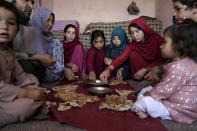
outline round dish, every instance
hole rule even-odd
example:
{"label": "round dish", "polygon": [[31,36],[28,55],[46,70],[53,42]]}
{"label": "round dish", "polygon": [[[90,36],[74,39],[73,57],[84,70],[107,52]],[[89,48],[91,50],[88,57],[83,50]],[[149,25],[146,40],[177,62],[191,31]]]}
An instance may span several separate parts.
{"label": "round dish", "polygon": [[109,93],[113,91],[109,88],[105,87],[98,86],[100,87],[92,87],[88,88],[88,90],[89,92],[94,94],[98,96],[104,96]]}
{"label": "round dish", "polygon": [[85,83],[92,86],[99,86],[104,87],[102,86],[107,86],[108,84],[101,83],[103,82],[101,80],[89,81],[91,80],[86,80]]}

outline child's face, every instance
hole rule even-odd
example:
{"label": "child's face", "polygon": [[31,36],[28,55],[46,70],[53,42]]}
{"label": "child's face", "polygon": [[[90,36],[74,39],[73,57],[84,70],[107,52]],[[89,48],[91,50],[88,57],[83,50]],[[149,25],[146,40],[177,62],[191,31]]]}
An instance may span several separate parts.
{"label": "child's face", "polygon": [[64,34],[65,37],[68,43],[74,41],[75,37],[75,28],[71,27],[70,26]]}
{"label": "child's face", "polygon": [[104,45],[104,39],[100,36],[96,38],[95,38],[93,42],[93,46],[98,50],[101,51]]}
{"label": "child's face", "polygon": [[137,42],[144,42],[145,41],[144,32],[143,31],[138,29],[134,27],[130,27],[130,34],[132,38],[132,40],[136,41]]}
{"label": "child's face", "polygon": [[162,56],[164,56],[162,57],[168,59],[172,59],[176,57],[177,57],[177,56],[173,48],[172,43],[172,39],[166,34],[164,34],[164,41],[162,45],[160,47]]}
{"label": "child's face", "polygon": [[45,23],[44,28],[45,32],[50,32],[54,24],[54,16],[52,15],[50,15],[48,21]]}
{"label": "child's face", "polygon": [[174,15],[178,23],[179,21],[179,23],[185,20],[186,19],[193,19],[194,15],[194,9],[191,9],[186,6],[188,5],[183,5],[182,3],[178,2],[173,2],[174,11]]}
{"label": "child's face", "polygon": [[117,47],[119,47],[121,45],[121,41],[118,36],[114,36],[114,38],[112,40],[113,44]]}
{"label": "child's face", "polygon": [[14,38],[17,32],[18,26],[17,28],[16,15],[12,12],[10,11],[1,7],[0,8],[0,43],[3,44],[1,43],[6,43],[6,44],[12,41]]}

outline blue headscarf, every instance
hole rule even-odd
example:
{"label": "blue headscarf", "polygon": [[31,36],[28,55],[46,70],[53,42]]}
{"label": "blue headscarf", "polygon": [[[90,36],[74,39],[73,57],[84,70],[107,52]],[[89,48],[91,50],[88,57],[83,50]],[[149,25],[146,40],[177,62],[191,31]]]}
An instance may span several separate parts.
{"label": "blue headscarf", "polygon": [[[129,40],[124,29],[119,28],[115,28],[112,32],[111,37],[110,46],[111,50],[113,48],[118,48],[119,55],[120,53],[121,55],[123,51],[129,43]],[[113,41],[112,41],[115,36],[118,36],[121,41],[121,45],[118,47],[116,47],[113,43]]]}

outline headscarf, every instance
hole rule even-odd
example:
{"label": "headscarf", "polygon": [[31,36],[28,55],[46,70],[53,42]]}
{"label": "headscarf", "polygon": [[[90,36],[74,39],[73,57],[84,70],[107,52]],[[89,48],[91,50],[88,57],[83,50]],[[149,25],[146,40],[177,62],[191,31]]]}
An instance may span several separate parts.
{"label": "headscarf", "polygon": [[77,44],[78,45],[82,45],[80,41],[79,40],[79,32],[77,28],[78,27],[73,26],[75,27],[75,37],[73,41],[69,43],[66,41],[66,39],[62,41],[64,49],[64,60],[65,64],[69,63],[72,55]]}
{"label": "headscarf", "polygon": [[138,18],[131,21],[131,22],[129,26],[128,25],[128,30],[130,33],[130,27],[131,27],[130,25],[134,23],[138,25],[142,30],[144,33],[145,37],[145,41],[143,42],[138,42],[132,41],[130,45],[129,45],[131,48],[131,52],[132,50],[137,52],[147,61],[153,61],[156,57],[159,50],[160,52],[160,46],[163,42],[163,38],[157,33],[152,29],[149,26],[142,18]]}
{"label": "headscarf", "polygon": [[[111,37],[110,46],[111,50],[113,48],[118,48],[119,55],[120,53],[121,55],[123,51],[129,43],[129,40],[124,29],[119,28],[115,28],[112,32]],[[119,40],[120,38],[121,44],[119,47],[116,47],[113,43],[113,38],[116,36],[118,36]]]}
{"label": "headscarf", "polygon": [[47,52],[49,48],[49,44],[50,44],[53,38],[53,36],[51,32],[45,32],[44,28],[45,26],[45,24],[48,20],[50,16],[53,12],[51,11],[47,8],[38,8],[30,20],[29,24],[34,27],[41,32],[42,35],[38,37],[41,37],[42,39],[42,41],[36,41],[40,43],[39,45],[43,45],[45,50],[47,51],[45,52]]}

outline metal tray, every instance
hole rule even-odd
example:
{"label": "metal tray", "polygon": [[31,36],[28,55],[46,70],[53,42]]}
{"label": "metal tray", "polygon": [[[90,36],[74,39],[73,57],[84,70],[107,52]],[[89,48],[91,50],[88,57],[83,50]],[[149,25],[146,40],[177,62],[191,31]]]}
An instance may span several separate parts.
{"label": "metal tray", "polygon": [[96,87],[92,87],[88,88],[88,90],[89,92],[94,94],[98,96],[105,96],[107,94],[112,92],[112,89],[106,87],[98,86]]}

